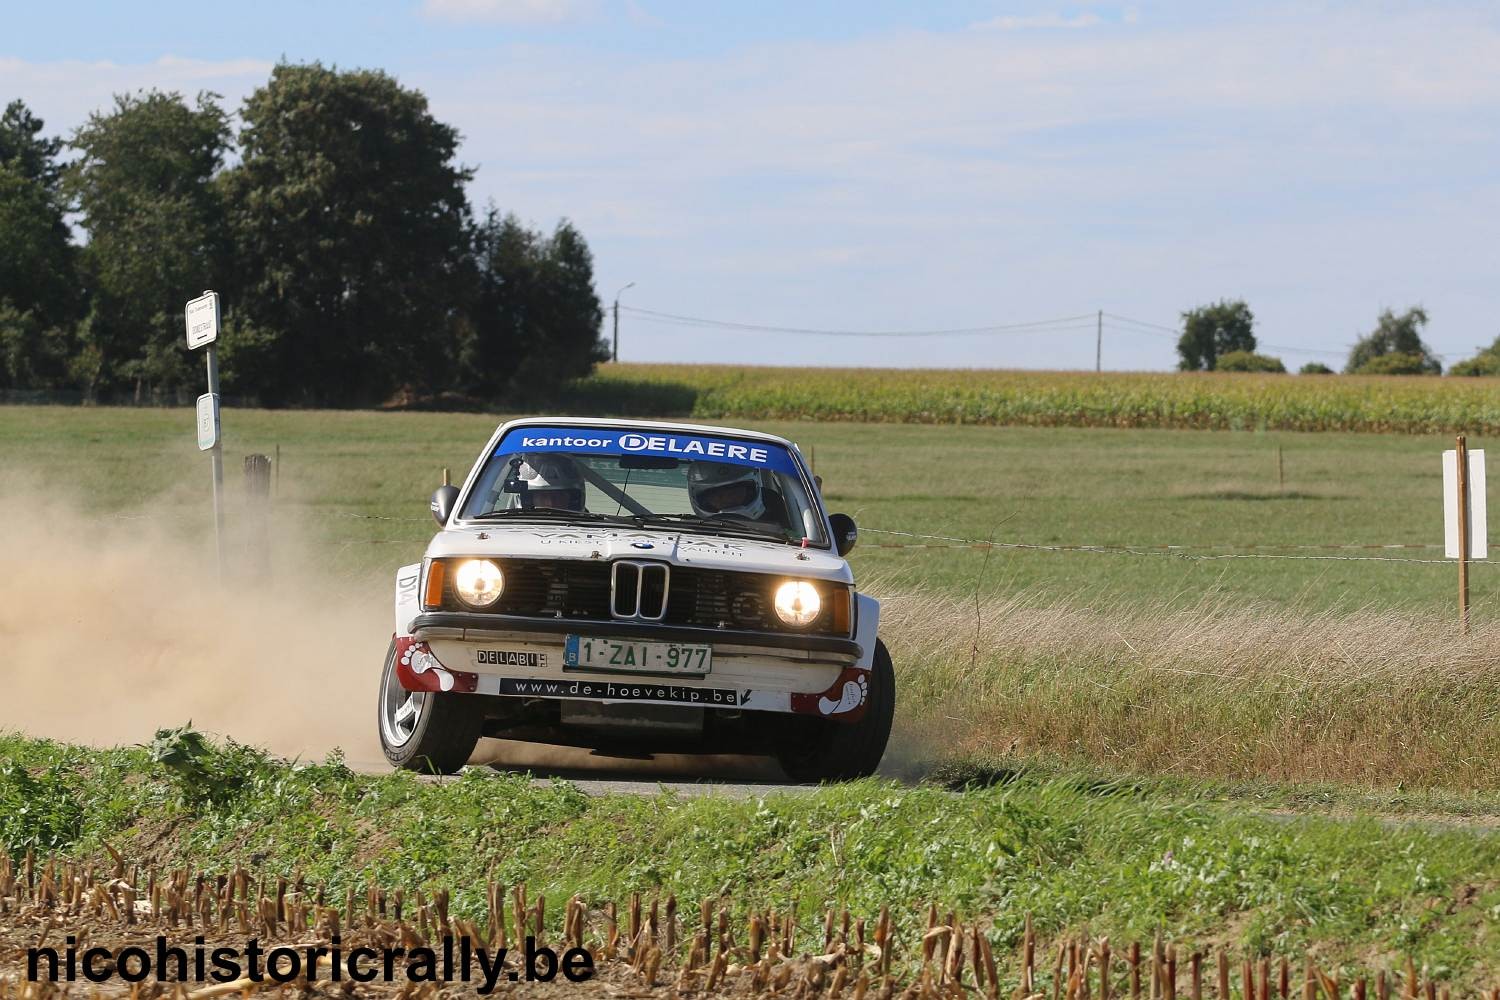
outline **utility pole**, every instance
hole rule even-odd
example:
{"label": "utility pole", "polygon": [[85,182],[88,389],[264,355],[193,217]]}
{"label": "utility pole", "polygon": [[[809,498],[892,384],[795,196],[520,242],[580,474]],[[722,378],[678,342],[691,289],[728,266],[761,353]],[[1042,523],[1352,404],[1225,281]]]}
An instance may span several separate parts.
{"label": "utility pole", "polygon": [[626,290],[634,286],[636,282],[630,282],[617,291],[613,304],[613,338],[611,358],[612,362],[618,362],[619,330],[619,296]]}
{"label": "utility pole", "polygon": [[1102,372],[1102,310],[1098,310],[1097,319],[1096,346],[1096,373]]}

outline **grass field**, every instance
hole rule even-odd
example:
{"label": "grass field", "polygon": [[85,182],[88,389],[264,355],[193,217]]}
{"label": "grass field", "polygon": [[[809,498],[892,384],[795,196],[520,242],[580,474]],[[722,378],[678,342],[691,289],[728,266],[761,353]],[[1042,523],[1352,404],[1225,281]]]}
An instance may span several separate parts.
{"label": "grass field", "polygon": [[[1298,546],[1439,542],[1438,437],[769,423],[814,455],[831,507],[851,512],[867,531],[852,558],[862,584],[887,600],[885,633],[898,662],[904,692],[893,764],[922,773],[937,765],[1002,769],[1019,760],[1105,767],[1124,773],[1450,789],[1500,789],[1500,685],[1499,575],[1487,564],[1474,567],[1475,635],[1461,640],[1452,629],[1455,572],[1450,564],[1286,558],[1200,559],[1228,554],[1436,559],[1438,549],[1326,550]],[[391,568],[417,558],[433,529],[424,501],[445,465],[461,476],[497,418],[469,415],[246,411],[225,418],[232,502],[240,499],[237,456],[280,451],[275,564],[317,593],[358,590],[379,630]],[[192,447],[188,411],[108,409],[0,408],[0,461],[13,491],[22,483],[129,533],[149,529],[188,538],[207,553],[208,461]],[[921,540],[876,533],[874,528],[1029,544],[1138,546],[1138,554],[1017,549],[883,548]],[[1276,481],[1276,448],[1282,451],[1285,487]],[[30,529],[16,522],[16,545],[27,545]]]}
{"label": "grass field", "polygon": [[1243,373],[1110,373],[980,370],[803,369],[743,366],[618,364],[602,366],[595,375],[577,384],[564,408],[614,413],[687,414],[702,418],[744,420],[793,419],[864,422],[1238,430],[1349,431],[1413,433],[1494,433],[1500,429],[1500,397],[1494,379],[1461,378],[1252,375]]}
{"label": "grass field", "polygon": [[[689,901],[716,895],[739,909],[797,904],[808,935],[826,904],[870,914],[890,903],[913,941],[928,901],[978,916],[999,946],[1012,947],[1029,912],[1044,934],[1109,934],[1118,942],[1163,931],[1188,946],[1281,955],[1306,947],[1325,968],[1394,968],[1409,953],[1436,977],[1472,988],[1500,974],[1499,910],[1500,818],[1500,581],[1488,565],[1474,568],[1476,633],[1464,640],[1452,628],[1453,567],[1412,562],[1180,558],[1229,554],[1439,556],[1435,549],[1327,550],[1300,546],[1438,543],[1440,436],[770,422],[814,456],[831,506],[852,513],[866,530],[853,558],[859,579],[884,599],[882,630],[895,653],[902,696],[888,771],[920,784],[868,781],[814,792],[749,798],[586,796],[573,786],[484,771],[442,784],[352,773],[338,762],[290,767],[244,749],[217,750],[176,769],[151,762],[145,749],[92,750],[0,734],[0,844],[99,860],[105,842],[152,865],[243,863],[275,875],[303,874],[335,895],[370,884],[452,887],[457,910],[476,914],[489,881],[520,882],[557,903],[576,892],[593,901],[661,888]],[[155,724],[199,716],[216,697],[236,735],[268,722],[342,741],[342,723],[366,740],[392,567],[417,558],[433,529],[425,503],[443,468],[466,471],[497,419],[473,415],[228,411],[225,421],[232,525],[241,523],[240,456],[280,451],[271,586],[207,587],[209,462],[193,448],[189,410],[0,408],[0,546],[16,558],[0,589],[0,636],[12,660],[0,726],[50,720],[77,743],[146,743]],[[1024,544],[1138,547],[1135,553],[881,546],[918,540],[872,528]]]}
{"label": "grass field", "polygon": [[1500,941],[1489,927],[1499,904],[1500,837],[1448,824],[1247,812],[1156,787],[1081,779],[1020,777],[956,794],[940,787],[900,788],[869,780],[807,794],[777,793],[757,798],[586,796],[571,786],[475,771],[438,785],[404,775],[361,776],[334,762],[294,769],[236,748],[177,756],[172,767],[152,763],[147,750],[86,751],[0,735],[0,838],[18,856],[27,849],[104,861],[104,843],[155,870],[207,862],[222,872],[244,864],[258,877],[304,877],[336,902],[370,884],[405,888],[451,887],[453,911],[482,920],[487,884],[526,885],[532,898],[545,893],[551,917],[574,892],[592,904],[634,893],[673,892],[688,913],[705,897],[737,911],[771,907],[800,914],[803,940],[817,939],[825,906],[871,915],[890,905],[909,962],[928,902],[978,918],[1000,948],[1013,948],[1029,913],[1043,937],[1084,930],[1122,942],[1164,931],[1181,950],[1229,945],[1233,954],[1281,954],[1310,947],[1323,967],[1397,968],[1409,954],[1435,978],[1476,986],[1500,971]]}
{"label": "grass field", "polygon": [[[1086,605],[1195,606],[1207,601],[1320,611],[1378,608],[1449,619],[1455,614],[1456,574],[1451,565],[1342,560],[1349,555],[1438,560],[1441,549],[1363,550],[1299,548],[1334,545],[1439,545],[1442,540],[1439,453],[1452,442],[1441,436],[1059,429],[751,422],[750,426],[788,435],[813,457],[831,508],[851,513],[865,532],[851,559],[859,576],[896,588],[933,588],[959,594],[1023,595]],[[500,418],[482,415],[349,412],[231,411],[224,420],[230,502],[241,497],[239,459],[250,452],[280,453],[278,515],[331,544],[339,571],[383,571],[417,557],[433,529],[425,505],[445,466],[462,476]],[[155,516],[184,531],[202,533],[207,523],[208,461],[193,448],[190,411],[0,407],[0,476],[40,485],[90,512]],[[1010,543],[1142,547],[1144,554],[880,547],[924,541],[870,530],[883,529]],[[1476,622],[1500,616],[1500,572],[1483,563],[1472,571]],[[1223,559],[1230,552],[1278,558]],[[1173,554],[1153,547],[1188,546]]]}

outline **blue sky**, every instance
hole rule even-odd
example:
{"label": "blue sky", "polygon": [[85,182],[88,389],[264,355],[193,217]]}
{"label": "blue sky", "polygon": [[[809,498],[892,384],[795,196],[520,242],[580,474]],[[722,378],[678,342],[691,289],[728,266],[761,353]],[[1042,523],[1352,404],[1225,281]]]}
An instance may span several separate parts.
{"label": "blue sky", "polygon": [[[634,280],[621,302],[643,310],[775,327],[899,331],[984,327],[1107,313],[1171,327],[1181,309],[1223,297],[1245,297],[1257,316],[1259,337],[1294,366],[1316,357],[1333,364],[1382,309],[1424,304],[1432,318],[1427,340],[1451,362],[1500,335],[1500,10],[1493,3],[892,3],[888,2],[715,4],[637,0],[448,0],[261,2],[251,4],[8,3],[0,46],[0,98],[22,97],[57,131],[68,132],[118,91],[144,87],[219,91],[234,105],[281,59],[381,68],[428,94],[436,113],[463,131],[462,160],[478,170],[470,194],[546,227],[567,215],[592,243],[601,297]],[[622,314],[623,359],[817,364],[1093,367],[1093,319],[980,335],[903,338],[828,337],[707,327]],[[1169,333],[1107,318],[1103,353],[1105,368],[1167,368],[1175,361]]]}

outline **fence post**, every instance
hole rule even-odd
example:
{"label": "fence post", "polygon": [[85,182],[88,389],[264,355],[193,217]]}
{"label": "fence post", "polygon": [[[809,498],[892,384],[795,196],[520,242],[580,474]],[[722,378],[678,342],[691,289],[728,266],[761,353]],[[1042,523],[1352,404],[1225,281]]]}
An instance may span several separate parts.
{"label": "fence post", "polygon": [[266,455],[252,454],[244,458],[244,471],[247,500],[246,513],[246,555],[245,564],[254,579],[263,581],[270,577],[270,564],[269,511],[271,495],[272,462]]}

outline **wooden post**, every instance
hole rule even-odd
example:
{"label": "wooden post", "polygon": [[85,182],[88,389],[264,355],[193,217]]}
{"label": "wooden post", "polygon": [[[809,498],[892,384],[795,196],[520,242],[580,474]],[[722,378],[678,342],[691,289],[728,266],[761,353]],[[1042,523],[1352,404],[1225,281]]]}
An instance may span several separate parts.
{"label": "wooden post", "polygon": [[1468,459],[1466,435],[1458,435],[1456,444],[1458,531],[1459,553],[1458,561],[1459,575],[1459,603],[1461,630],[1466,636],[1470,632],[1468,564],[1470,551]]}
{"label": "wooden post", "polygon": [[1276,456],[1278,483],[1278,489],[1284,491],[1285,480],[1284,475],[1283,453],[1281,445],[1278,444],[1276,448]]}
{"label": "wooden post", "polygon": [[270,542],[268,528],[268,517],[271,491],[272,463],[268,457],[260,454],[252,454],[244,457],[244,473],[247,499],[246,512],[247,534],[245,539],[246,549],[246,565],[253,577],[259,580],[268,579],[270,567]]}

